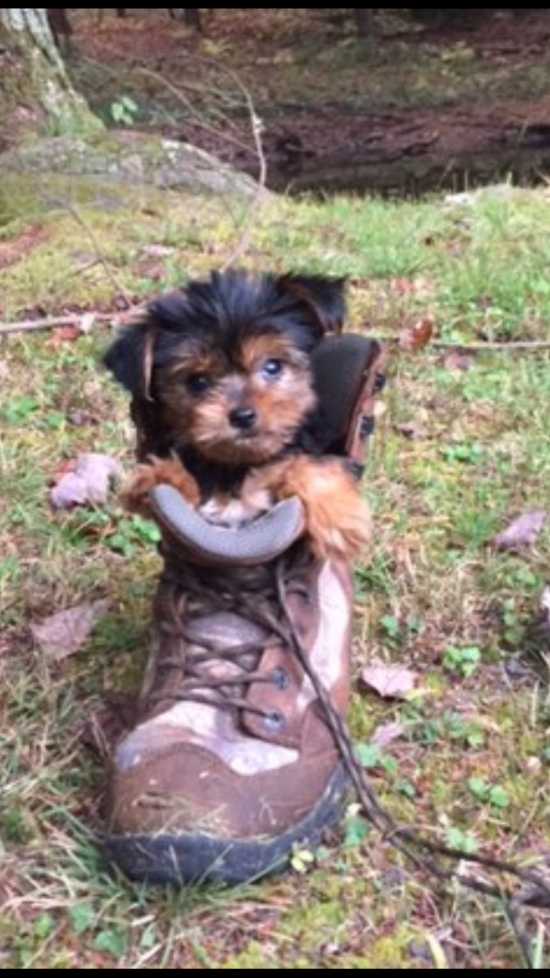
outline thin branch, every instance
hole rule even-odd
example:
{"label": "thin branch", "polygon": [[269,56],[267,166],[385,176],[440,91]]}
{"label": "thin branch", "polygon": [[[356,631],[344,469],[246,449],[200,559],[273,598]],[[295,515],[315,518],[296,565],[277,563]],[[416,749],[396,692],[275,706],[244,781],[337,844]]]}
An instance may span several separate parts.
{"label": "thin branch", "polygon": [[[255,220],[264,194],[267,176],[267,164],[262,141],[263,124],[256,112],[251,94],[240,78],[233,70],[210,59],[195,57],[194,60],[223,71],[229,76],[242,95],[249,114],[253,140],[259,168],[257,181],[258,188],[250,205],[236,244],[221,270],[225,271],[235,263],[248,249]],[[175,86],[160,74],[149,69],[139,69],[139,73],[162,83],[189,111],[200,127],[242,148],[249,150],[248,146],[227,133],[222,134],[218,128],[204,121],[180,86]],[[196,85],[192,89],[196,91]]]}
{"label": "thin branch", "polygon": [[437,340],[435,340],[427,345],[439,349],[467,353],[475,353],[488,351],[507,352],[533,352],[550,350],[550,341],[531,341],[493,342],[489,341],[476,343],[455,343]]}
{"label": "thin branch", "polygon": [[[208,132],[232,144],[242,150],[249,152],[251,147],[241,140],[234,137],[205,121],[182,90],[182,86],[176,86],[159,73],[151,69],[139,68],[137,70],[138,74],[148,77],[164,85],[187,110],[191,115],[198,126]],[[221,117],[225,118],[224,114],[220,113]],[[196,90],[196,86],[193,86],[193,90]],[[206,88],[206,92],[210,91]]]}
{"label": "thin branch", "polygon": [[[425,345],[426,350],[434,349],[469,354],[488,352],[542,352],[550,350],[550,341],[529,341],[495,342],[490,341],[474,343],[466,343],[437,340],[431,340]],[[400,334],[382,335],[377,335],[367,332],[368,337],[376,340],[382,344],[400,346]]]}
{"label": "thin branch", "polygon": [[[26,320],[9,323],[0,323],[0,336],[4,335],[47,330],[67,326],[77,326],[88,313],[88,311],[57,317],[49,317],[33,320]],[[91,310],[90,314],[94,316],[95,321],[106,323],[112,322],[123,317],[124,321],[131,318],[127,312],[96,313]],[[131,310],[132,315],[142,311],[143,306],[133,306]]]}
{"label": "thin branch", "polygon": [[94,233],[89,225],[77,209],[68,202],[64,201],[60,203],[60,209],[64,210],[72,216],[85,233],[93,248],[98,260],[114,287],[116,292],[122,296],[129,310],[133,308],[134,304],[129,294],[125,288],[118,280],[113,271],[110,263],[105,257]]}
{"label": "thin branch", "polygon": [[247,249],[250,241],[254,219],[258,213],[265,189],[267,174],[267,164],[262,141],[262,121],[256,113],[252,97],[248,89],[234,71],[226,66],[222,66],[224,71],[231,77],[243,95],[249,112],[254,140],[259,164],[258,185],[257,191],[248,210],[247,218],[238,241],[233,251],[223,266],[223,270],[229,268]]}

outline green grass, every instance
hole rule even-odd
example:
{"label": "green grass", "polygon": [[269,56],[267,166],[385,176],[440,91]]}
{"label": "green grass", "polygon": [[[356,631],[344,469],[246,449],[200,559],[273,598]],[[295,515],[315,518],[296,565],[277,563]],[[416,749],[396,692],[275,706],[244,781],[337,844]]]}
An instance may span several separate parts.
{"label": "green grass", "polygon": [[[455,967],[513,968],[522,962],[513,934],[499,906],[460,892],[445,901],[375,836],[348,822],[342,838],[317,854],[311,869],[236,892],[157,891],[136,887],[104,871],[95,842],[101,828],[106,772],[82,745],[82,728],[108,691],[136,688],[146,656],[149,605],[159,564],[146,528],[125,516],[114,496],[104,511],[56,515],[48,509],[47,487],[65,461],[85,449],[111,452],[129,467],[132,441],[125,398],[102,373],[97,360],[110,338],[106,328],[97,326],[92,335],[71,340],[56,332],[3,338],[0,349],[9,376],[0,382],[0,749],[0,960],[5,968],[367,968],[423,968],[443,959]],[[440,839],[497,851],[504,858],[540,852],[550,844],[548,774],[550,712],[547,693],[533,667],[510,680],[503,666],[530,646],[530,628],[548,572],[549,534],[544,530],[535,547],[516,555],[493,551],[490,538],[525,508],[550,509],[549,355],[482,354],[461,371],[430,350],[392,359],[385,414],[378,424],[364,489],[374,510],[376,530],[370,559],[358,569],[353,674],[374,657],[409,664],[420,674],[420,692],[410,704],[392,704],[354,693],[350,718],[355,741],[366,745],[378,724],[399,720],[406,730],[373,769],[375,789],[398,817],[435,832]],[[546,267],[550,250],[550,201],[544,192],[512,191],[478,193],[470,206],[343,199],[268,204],[257,225],[245,264],[259,268],[303,268],[350,275],[350,327],[393,336],[407,320],[430,314],[442,338],[549,339]],[[140,298],[222,264],[234,246],[237,231],[222,204],[168,196],[106,213],[85,202],[80,209],[114,275],[129,293]],[[70,307],[108,307],[117,291],[101,265],[78,272],[91,243],[69,213],[32,214],[47,234],[13,264],[0,270],[0,297],[4,319],[15,319],[36,308],[53,313]],[[76,603],[109,596],[112,608],[79,654],[56,667],[44,661],[30,639],[29,623]],[[15,243],[28,223],[20,213],[3,227],[2,241]],[[147,244],[167,244],[176,251],[160,260],[145,257]],[[415,422],[416,438],[404,438],[398,426]],[[464,668],[471,647],[479,651],[472,670]],[[546,953],[549,921],[539,916]]]}

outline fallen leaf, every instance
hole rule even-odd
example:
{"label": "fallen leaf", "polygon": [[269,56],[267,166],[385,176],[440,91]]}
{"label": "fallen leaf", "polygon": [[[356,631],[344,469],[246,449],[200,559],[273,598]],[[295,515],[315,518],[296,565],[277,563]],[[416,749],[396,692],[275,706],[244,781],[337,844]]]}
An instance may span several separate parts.
{"label": "fallen leaf", "polygon": [[412,671],[401,666],[389,666],[382,664],[367,667],[361,671],[360,682],[368,690],[375,690],[381,697],[388,698],[407,699],[415,686],[417,675]]}
{"label": "fallen leaf", "polygon": [[433,320],[428,317],[424,317],[415,321],[401,332],[399,338],[399,345],[402,349],[411,350],[416,350],[421,349],[427,346],[432,338],[434,330],[434,325]]}
{"label": "fallen leaf", "polygon": [[401,738],[406,732],[406,727],[401,722],[390,722],[392,723],[383,724],[377,727],[371,739],[371,744],[382,749],[386,748],[394,741]]}
{"label": "fallen leaf", "polygon": [[7,379],[9,375],[9,370],[7,362],[3,360],[0,360],[0,383]]}
{"label": "fallen leaf", "polygon": [[79,328],[75,325],[68,325],[55,328],[52,331],[51,336],[46,345],[54,348],[63,343],[72,342],[79,338],[81,334]]}
{"label": "fallen leaf", "polygon": [[83,505],[89,503],[97,505],[104,505],[108,497],[110,482],[120,471],[119,464],[111,457],[98,453],[85,453],[79,457],[74,470],[63,475],[55,487],[51,490],[50,499],[53,507],[57,509],[67,509],[77,505]]}
{"label": "fallen leaf", "polygon": [[37,624],[31,624],[31,631],[34,639],[47,659],[53,662],[60,662],[76,653],[86,641],[97,623],[109,610],[110,604],[109,600],[100,600],[79,605],[56,614]]}
{"label": "fallen leaf", "polygon": [[529,511],[522,514],[513,521],[507,528],[499,533],[494,539],[495,546],[499,549],[513,549],[528,546],[533,546],[546,521],[547,517],[546,511]]}
{"label": "fallen leaf", "polygon": [[162,258],[169,257],[175,253],[176,249],[173,247],[155,244],[144,246],[141,250],[141,254],[145,256],[157,259]]}

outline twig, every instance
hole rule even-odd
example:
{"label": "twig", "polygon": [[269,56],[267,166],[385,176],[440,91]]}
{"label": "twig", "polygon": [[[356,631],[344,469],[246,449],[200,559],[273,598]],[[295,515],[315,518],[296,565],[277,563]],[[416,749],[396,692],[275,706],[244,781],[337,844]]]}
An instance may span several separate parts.
{"label": "twig", "polygon": [[[230,135],[226,132],[222,132],[218,127],[212,125],[203,119],[190,100],[184,92],[181,86],[176,86],[159,73],[151,69],[145,68],[137,68],[138,74],[156,81],[165,86],[174,96],[185,107],[199,127],[224,140],[233,144],[238,148],[246,151],[250,151],[250,146],[239,139]],[[193,90],[197,90],[197,86],[193,86]],[[212,90],[206,89],[207,92]]]}
{"label": "twig", "polygon": [[[58,317],[50,317],[33,320],[27,320],[9,323],[0,323],[0,336],[21,332],[21,333],[51,329],[66,326],[77,325],[87,313],[85,312]],[[122,314],[113,311],[112,313],[93,313],[96,321],[101,322],[111,322]],[[132,313],[138,314],[141,310],[142,306],[133,306]],[[123,314],[126,318],[126,313]]]}
{"label": "twig", "polygon": [[223,66],[225,70],[237,85],[244,97],[249,113],[254,141],[259,164],[258,185],[257,191],[248,210],[247,218],[236,245],[233,251],[223,266],[223,270],[229,268],[248,248],[252,231],[253,221],[259,209],[265,188],[267,175],[267,164],[261,136],[262,132],[262,121],[256,113],[253,100],[249,91],[237,74],[227,67]]}
{"label": "twig", "polygon": [[455,343],[437,340],[429,342],[428,347],[465,353],[492,352],[533,352],[550,350],[550,341],[531,341],[501,342],[491,342],[491,341],[476,343]]}
{"label": "twig", "polygon": [[[257,180],[258,188],[248,209],[246,217],[235,246],[222,267],[222,271],[227,270],[248,248],[254,222],[265,190],[267,175],[267,164],[262,141],[262,122],[256,112],[253,100],[249,90],[233,70],[211,59],[195,57],[195,61],[223,71],[229,76],[242,95],[248,112],[259,170]],[[211,125],[202,118],[180,86],[176,86],[157,72],[142,68],[138,72],[163,84],[187,109],[200,127],[241,148],[248,150],[248,146],[228,133],[222,133],[219,128]],[[192,86],[192,91],[197,91],[197,86]]]}
{"label": "twig", "polygon": [[[550,341],[531,341],[493,342],[489,341],[476,343],[466,343],[437,340],[430,340],[425,347],[428,352],[430,348],[468,354],[473,354],[485,352],[542,352],[550,350]],[[382,344],[400,346],[401,336],[397,334],[376,335],[368,332],[368,337],[374,339]]]}
{"label": "twig", "polygon": [[85,233],[89,240],[97,257],[99,263],[103,266],[104,270],[114,287],[116,292],[122,296],[127,305],[128,309],[133,309],[133,303],[129,294],[121,283],[117,279],[112,269],[111,265],[105,257],[98,243],[96,236],[89,225],[76,208],[69,203],[65,201],[60,204],[61,209],[67,211],[79,225]]}

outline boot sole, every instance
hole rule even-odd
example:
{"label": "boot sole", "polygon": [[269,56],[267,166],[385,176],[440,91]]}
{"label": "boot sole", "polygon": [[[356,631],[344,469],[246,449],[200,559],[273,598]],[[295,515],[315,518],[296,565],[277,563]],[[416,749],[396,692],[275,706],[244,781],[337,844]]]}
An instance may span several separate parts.
{"label": "boot sole", "polygon": [[251,839],[223,839],[199,833],[152,835],[118,835],[108,837],[103,844],[103,851],[109,862],[117,867],[131,880],[153,884],[195,885],[214,883],[233,886],[253,881],[286,869],[295,849],[316,847],[321,842],[324,832],[336,826],[341,819],[345,808],[349,782],[342,766],[338,765],[333,773],[321,798],[304,819],[276,837]]}

